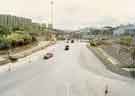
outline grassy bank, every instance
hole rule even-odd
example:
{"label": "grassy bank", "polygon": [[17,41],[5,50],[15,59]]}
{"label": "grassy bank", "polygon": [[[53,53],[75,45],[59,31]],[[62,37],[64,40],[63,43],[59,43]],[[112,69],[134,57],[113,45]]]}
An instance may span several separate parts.
{"label": "grassy bank", "polygon": [[106,67],[108,69],[113,72],[124,76],[131,77],[131,76],[130,72],[124,70],[120,68],[114,64],[113,64],[112,60],[111,62],[109,58],[108,60],[109,57],[105,56],[103,51],[100,51],[97,47],[93,47],[89,45],[86,46],[100,59],[100,62],[101,60]]}

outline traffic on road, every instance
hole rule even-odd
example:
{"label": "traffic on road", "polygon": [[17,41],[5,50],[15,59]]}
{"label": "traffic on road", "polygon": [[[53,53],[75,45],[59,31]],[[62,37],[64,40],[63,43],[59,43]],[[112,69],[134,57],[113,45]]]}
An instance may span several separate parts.
{"label": "traffic on road", "polygon": [[135,0],[1,0],[0,5],[0,96],[135,96]]}
{"label": "traffic on road", "polygon": [[[5,72],[0,74],[0,80],[3,84],[0,84],[0,96],[134,96],[135,83],[132,79],[122,76],[119,75],[108,70],[100,60],[86,47],[86,43],[75,42],[74,44],[70,43],[68,45],[70,46],[70,51],[66,52],[63,48],[68,44],[66,42],[57,42],[56,44],[49,47],[36,53],[32,53],[34,54],[29,57],[21,61],[16,62],[12,68],[12,72]],[[27,61],[26,59],[31,59],[31,63],[25,62]],[[21,66],[16,66],[17,64],[21,64]],[[49,59],[47,61],[43,59]],[[45,58],[41,57],[46,56]]]}

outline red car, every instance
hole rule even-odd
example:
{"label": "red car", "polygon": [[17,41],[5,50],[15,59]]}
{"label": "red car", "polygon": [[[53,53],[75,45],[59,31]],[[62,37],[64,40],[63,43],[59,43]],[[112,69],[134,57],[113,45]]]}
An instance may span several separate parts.
{"label": "red car", "polygon": [[46,53],[44,57],[42,58],[47,59],[51,59],[49,58],[53,57],[53,54],[51,53]]}

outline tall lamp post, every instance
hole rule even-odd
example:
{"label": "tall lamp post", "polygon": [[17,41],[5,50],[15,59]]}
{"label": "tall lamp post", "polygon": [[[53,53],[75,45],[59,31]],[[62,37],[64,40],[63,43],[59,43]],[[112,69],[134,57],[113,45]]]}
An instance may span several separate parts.
{"label": "tall lamp post", "polygon": [[50,11],[51,15],[50,13],[51,17],[51,23],[50,21],[51,25],[51,29],[53,29],[53,24],[54,20],[53,22],[53,17],[54,13],[53,15],[54,10],[53,6],[54,8],[54,2],[55,1],[51,0],[50,4],[51,6],[51,13]]}

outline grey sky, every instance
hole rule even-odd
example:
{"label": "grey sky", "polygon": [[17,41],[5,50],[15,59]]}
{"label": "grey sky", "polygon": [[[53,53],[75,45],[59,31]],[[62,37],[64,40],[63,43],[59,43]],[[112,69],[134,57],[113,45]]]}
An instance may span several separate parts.
{"label": "grey sky", "polygon": [[[75,29],[81,27],[90,26],[109,25],[113,25],[123,23],[133,23],[135,20],[135,6],[134,8],[135,1],[133,0],[54,0],[55,4],[54,9],[54,19],[55,27],[65,29]],[[49,10],[50,12],[50,6],[49,4],[50,0],[1,0],[0,7],[0,13],[3,14],[11,14],[19,16],[29,17],[33,19],[34,21],[39,22],[48,22],[50,21],[49,17],[50,15]]]}

